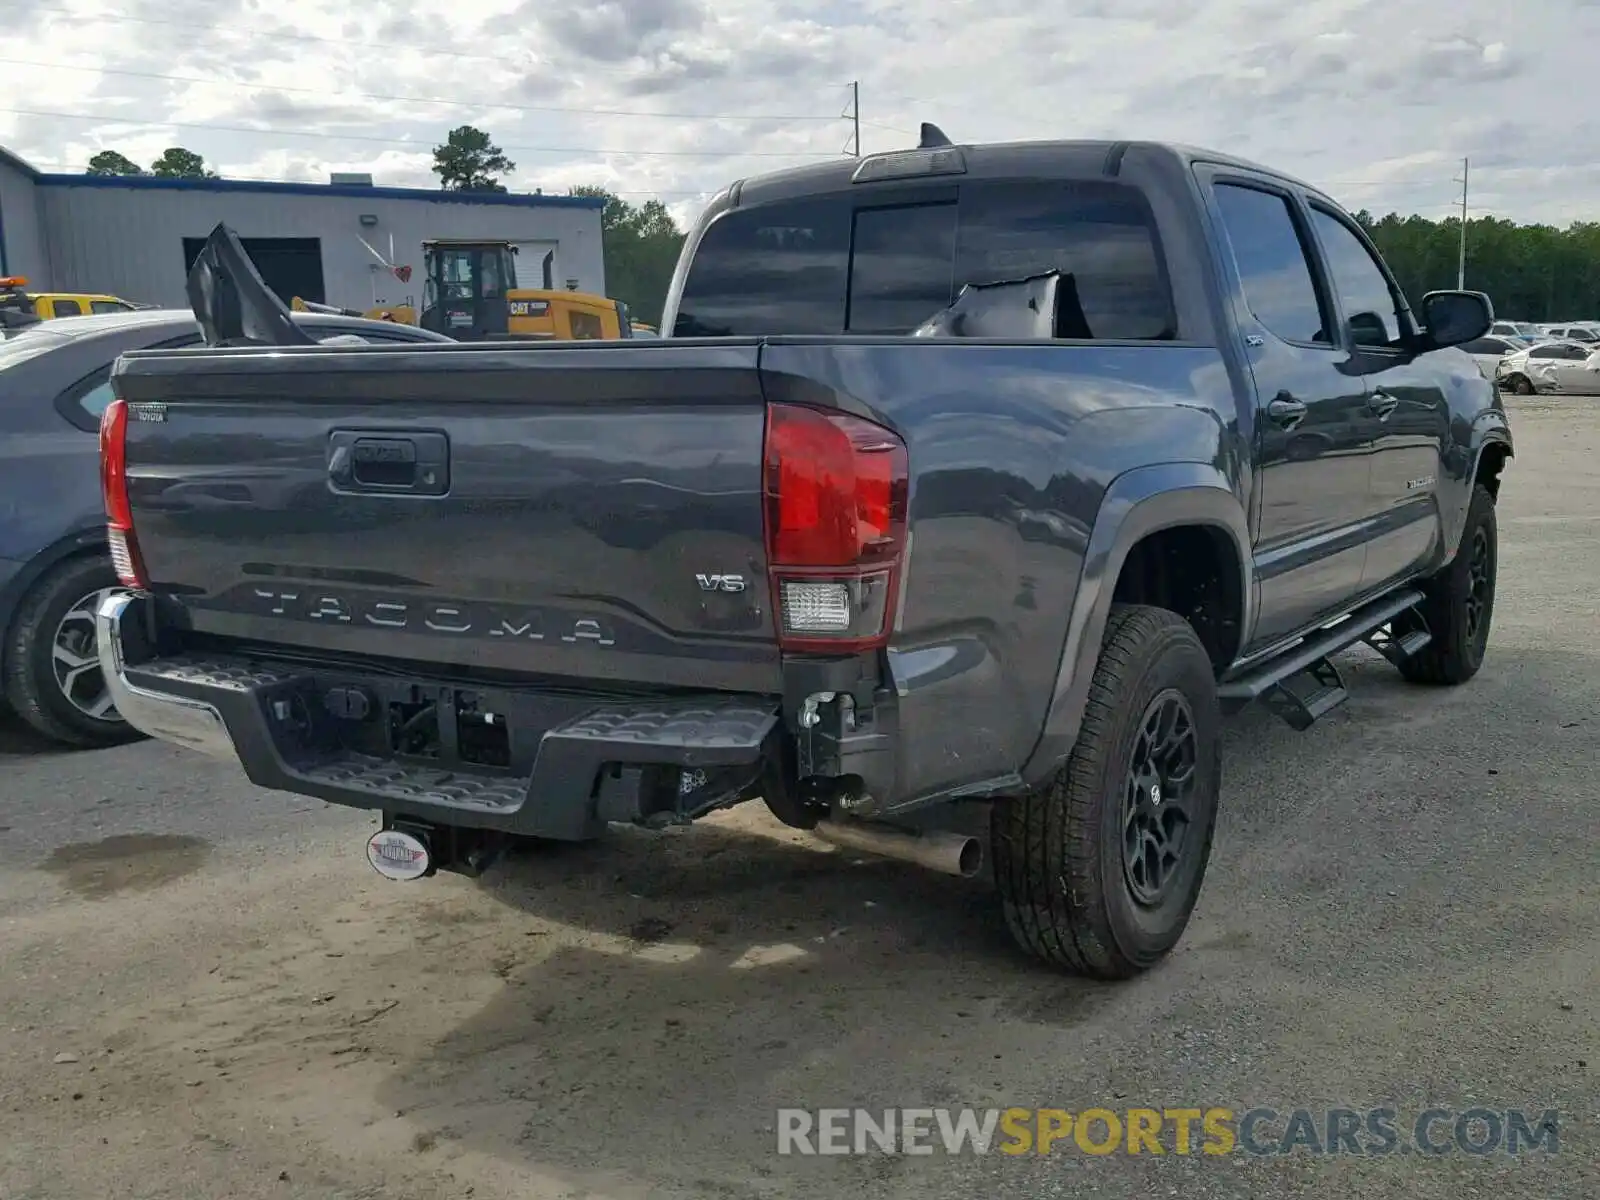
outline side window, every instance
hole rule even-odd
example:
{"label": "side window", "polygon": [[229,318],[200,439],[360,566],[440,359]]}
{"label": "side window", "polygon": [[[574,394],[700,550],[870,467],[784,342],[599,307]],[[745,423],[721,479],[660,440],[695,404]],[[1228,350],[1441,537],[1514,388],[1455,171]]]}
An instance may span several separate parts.
{"label": "side window", "polygon": [[110,380],[111,365],[107,364],[79,380],[57,397],[54,407],[73,425],[86,431],[97,431],[101,415],[114,397]]}
{"label": "side window", "polygon": [[1282,339],[1290,342],[1332,344],[1305,248],[1286,197],[1260,189],[1230,184],[1217,184],[1215,194],[1228,241],[1231,245],[1247,304],[1261,324]]}
{"label": "side window", "polygon": [[1385,274],[1367,247],[1342,219],[1319,207],[1312,206],[1313,222],[1325,253],[1330,273],[1343,305],[1344,314],[1356,344],[1372,348],[1399,345],[1402,334],[1398,302]]}
{"label": "side window", "polygon": [[1532,349],[1529,354],[1529,358],[1546,359],[1563,358],[1562,347],[1554,345],[1546,345]]}
{"label": "side window", "polygon": [[448,250],[442,254],[440,271],[446,300],[469,300],[473,298],[475,289],[474,253],[467,249]]}
{"label": "side window", "polygon": [[1096,181],[1061,181],[1032,183],[972,184],[962,186],[960,224],[956,264],[956,285],[1015,281],[1055,270],[1071,278],[1086,329],[1075,335],[1102,339],[1158,339],[1176,336],[1174,309],[1154,220],[1142,193],[1125,185]]}
{"label": "side window", "polygon": [[957,206],[953,202],[903,207],[864,209],[855,213],[847,327],[849,333],[903,334],[911,331],[950,304],[955,250]]}
{"label": "side window", "polygon": [[78,398],[78,405],[98,421],[114,397],[109,376],[105,381],[97,385]]}
{"label": "side window", "polygon": [[572,338],[576,340],[597,340],[603,338],[602,322],[598,315],[574,310],[570,315]]}
{"label": "side window", "polygon": [[673,331],[674,336],[752,336],[772,334],[838,334],[844,323],[851,224],[848,206],[838,197],[736,209],[716,219],[706,230],[692,257]]}
{"label": "side window", "polygon": [[79,315],[84,315],[81,304],[77,300],[57,298],[52,303],[53,314],[57,318]]}
{"label": "side window", "polygon": [[133,311],[131,306],[123,303],[112,301],[95,300],[90,302],[91,311],[95,314],[114,313]]}

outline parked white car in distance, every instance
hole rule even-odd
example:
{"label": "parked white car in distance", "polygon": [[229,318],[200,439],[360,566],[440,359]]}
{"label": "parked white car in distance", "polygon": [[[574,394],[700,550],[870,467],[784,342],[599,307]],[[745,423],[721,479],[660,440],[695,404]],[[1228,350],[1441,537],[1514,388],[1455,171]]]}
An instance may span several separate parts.
{"label": "parked white car in distance", "polygon": [[1464,344],[1461,348],[1470,355],[1486,379],[1495,380],[1499,364],[1504,357],[1528,349],[1530,344],[1520,338],[1496,336],[1490,335]]}
{"label": "parked white car in distance", "polygon": [[1587,323],[1575,322],[1562,324],[1547,325],[1542,328],[1546,339],[1591,343],[1600,342],[1600,337]]}
{"label": "parked white car in distance", "polygon": [[1489,330],[1489,336],[1521,338],[1527,345],[1542,339],[1542,332],[1536,325],[1527,322],[1504,320],[1496,320]]}
{"label": "parked white car in distance", "polygon": [[1505,356],[1498,363],[1495,378],[1499,387],[1517,394],[1567,394],[1600,395],[1600,348],[1591,343],[1568,342],[1547,342]]}

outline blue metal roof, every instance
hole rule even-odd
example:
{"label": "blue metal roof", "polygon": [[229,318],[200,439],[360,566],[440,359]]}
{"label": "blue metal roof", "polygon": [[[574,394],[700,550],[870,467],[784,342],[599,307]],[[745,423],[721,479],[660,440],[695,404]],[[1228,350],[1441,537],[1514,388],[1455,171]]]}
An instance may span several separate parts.
{"label": "blue metal roof", "polygon": [[39,173],[34,177],[39,185],[48,186],[251,193],[489,205],[535,208],[603,209],[605,202],[601,197],[515,193],[472,192],[388,187],[218,179],[214,180],[131,176]]}

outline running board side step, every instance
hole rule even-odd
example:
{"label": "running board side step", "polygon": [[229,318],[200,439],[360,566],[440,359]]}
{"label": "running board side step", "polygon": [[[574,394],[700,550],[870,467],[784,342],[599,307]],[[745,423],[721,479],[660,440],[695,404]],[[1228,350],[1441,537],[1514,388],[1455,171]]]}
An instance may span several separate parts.
{"label": "running board side step", "polygon": [[1300,732],[1347,699],[1348,693],[1331,656],[1359,642],[1365,642],[1395,664],[1424,648],[1431,639],[1427,632],[1418,630],[1396,637],[1388,627],[1395,618],[1423,602],[1424,594],[1413,589],[1378,599],[1350,614],[1347,618],[1304,639],[1282,655],[1220,685],[1217,693],[1225,712],[1233,713],[1256,701],[1263,699],[1271,710]]}

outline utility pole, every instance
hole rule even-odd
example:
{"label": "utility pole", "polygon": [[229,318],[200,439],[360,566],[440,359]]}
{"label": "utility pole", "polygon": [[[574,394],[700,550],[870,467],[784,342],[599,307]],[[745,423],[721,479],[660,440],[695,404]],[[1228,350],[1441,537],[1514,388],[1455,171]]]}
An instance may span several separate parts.
{"label": "utility pole", "polygon": [[851,148],[848,153],[854,157],[861,157],[860,107],[859,88],[859,81],[853,81],[850,86],[851,94],[851,101],[849,110],[843,115],[851,118],[853,131]]}
{"label": "utility pole", "polygon": [[1462,184],[1461,207],[1461,224],[1459,233],[1457,290],[1464,290],[1466,242],[1468,215],[1468,198],[1469,158],[1463,157],[1463,174],[1458,181]]}
{"label": "utility pole", "polygon": [[853,133],[853,140],[855,157],[861,157],[860,108],[859,81],[853,81],[852,85]]}

